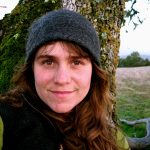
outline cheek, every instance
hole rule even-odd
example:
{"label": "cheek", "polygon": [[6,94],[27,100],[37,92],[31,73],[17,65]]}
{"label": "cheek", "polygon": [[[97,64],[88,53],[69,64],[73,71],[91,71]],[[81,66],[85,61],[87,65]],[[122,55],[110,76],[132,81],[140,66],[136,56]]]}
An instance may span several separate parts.
{"label": "cheek", "polygon": [[50,77],[50,75],[48,75],[48,73],[44,71],[39,68],[36,68],[35,66],[34,71],[34,76],[35,82],[35,86],[42,86],[43,85],[44,86],[46,84]]}
{"label": "cheek", "polygon": [[78,77],[78,82],[80,85],[81,88],[82,86],[84,91],[84,89],[87,90],[90,88],[92,75],[92,70],[90,69],[86,71],[84,71],[84,72],[79,74]]}
{"label": "cheek", "polygon": [[40,78],[43,79],[41,78],[42,74],[41,76],[41,71],[37,68],[35,66],[34,70],[34,74],[35,84],[39,82],[40,82]]}
{"label": "cheek", "polygon": [[89,75],[83,78],[82,79],[82,84],[86,90],[90,88],[91,82],[91,75]]}

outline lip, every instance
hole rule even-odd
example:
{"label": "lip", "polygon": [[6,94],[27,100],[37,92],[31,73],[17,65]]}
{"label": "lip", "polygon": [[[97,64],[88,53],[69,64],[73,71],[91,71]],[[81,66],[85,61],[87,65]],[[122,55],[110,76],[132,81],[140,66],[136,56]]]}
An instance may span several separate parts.
{"label": "lip", "polygon": [[74,93],[76,90],[70,91],[57,91],[53,90],[55,91],[51,90],[50,91],[51,93],[58,97],[61,97],[62,98],[70,95]]}
{"label": "lip", "polygon": [[75,91],[51,91],[52,93],[61,94],[70,94],[74,92]]}

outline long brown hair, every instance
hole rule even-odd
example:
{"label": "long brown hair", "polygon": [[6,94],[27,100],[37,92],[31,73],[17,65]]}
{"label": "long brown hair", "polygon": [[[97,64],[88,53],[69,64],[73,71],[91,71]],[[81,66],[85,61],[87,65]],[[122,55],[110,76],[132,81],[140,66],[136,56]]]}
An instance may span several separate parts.
{"label": "long brown hair", "polygon": [[[117,150],[116,137],[116,131],[115,124],[112,119],[112,99],[110,95],[109,88],[108,76],[106,72],[99,67],[91,58],[93,69],[91,85],[90,90],[84,100],[73,109],[70,113],[66,114],[60,114],[53,112],[49,109],[43,110],[43,112],[51,118],[62,134],[62,139],[61,143],[65,150],[85,150]],[[15,83],[17,91],[28,92],[34,97],[38,97],[34,85],[34,77],[33,73],[32,66],[34,60],[34,56],[29,62],[25,64],[13,78],[13,82]],[[88,55],[85,51],[76,44],[68,43],[77,48],[80,55]]]}

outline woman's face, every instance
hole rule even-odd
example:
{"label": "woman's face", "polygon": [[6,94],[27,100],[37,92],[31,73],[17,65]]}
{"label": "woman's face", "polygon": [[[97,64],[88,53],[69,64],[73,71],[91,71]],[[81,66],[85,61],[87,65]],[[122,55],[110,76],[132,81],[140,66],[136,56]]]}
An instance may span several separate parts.
{"label": "woman's face", "polygon": [[35,59],[33,64],[33,68],[35,83],[35,87],[38,95],[45,104],[49,106],[52,110],[58,113],[65,113],[70,111],[83,100],[89,91],[91,82],[92,71],[92,67],[91,60],[87,57],[80,56],[77,52],[76,48],[67,43],[58,41],[59,42],[54,42],[45,46],[42,46],[38,51],[35,56]]}

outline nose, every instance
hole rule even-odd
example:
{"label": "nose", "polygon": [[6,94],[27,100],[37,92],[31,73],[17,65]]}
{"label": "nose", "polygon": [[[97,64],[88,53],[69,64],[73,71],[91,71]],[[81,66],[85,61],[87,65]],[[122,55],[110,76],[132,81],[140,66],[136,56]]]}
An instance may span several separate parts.
{"label": "nose", "polygon": [[70,83],[71,79],[71,73],[69,67],[66,65],[59,65],[55,73],[54,80],[55,84],[63,85],[66,84]]}

